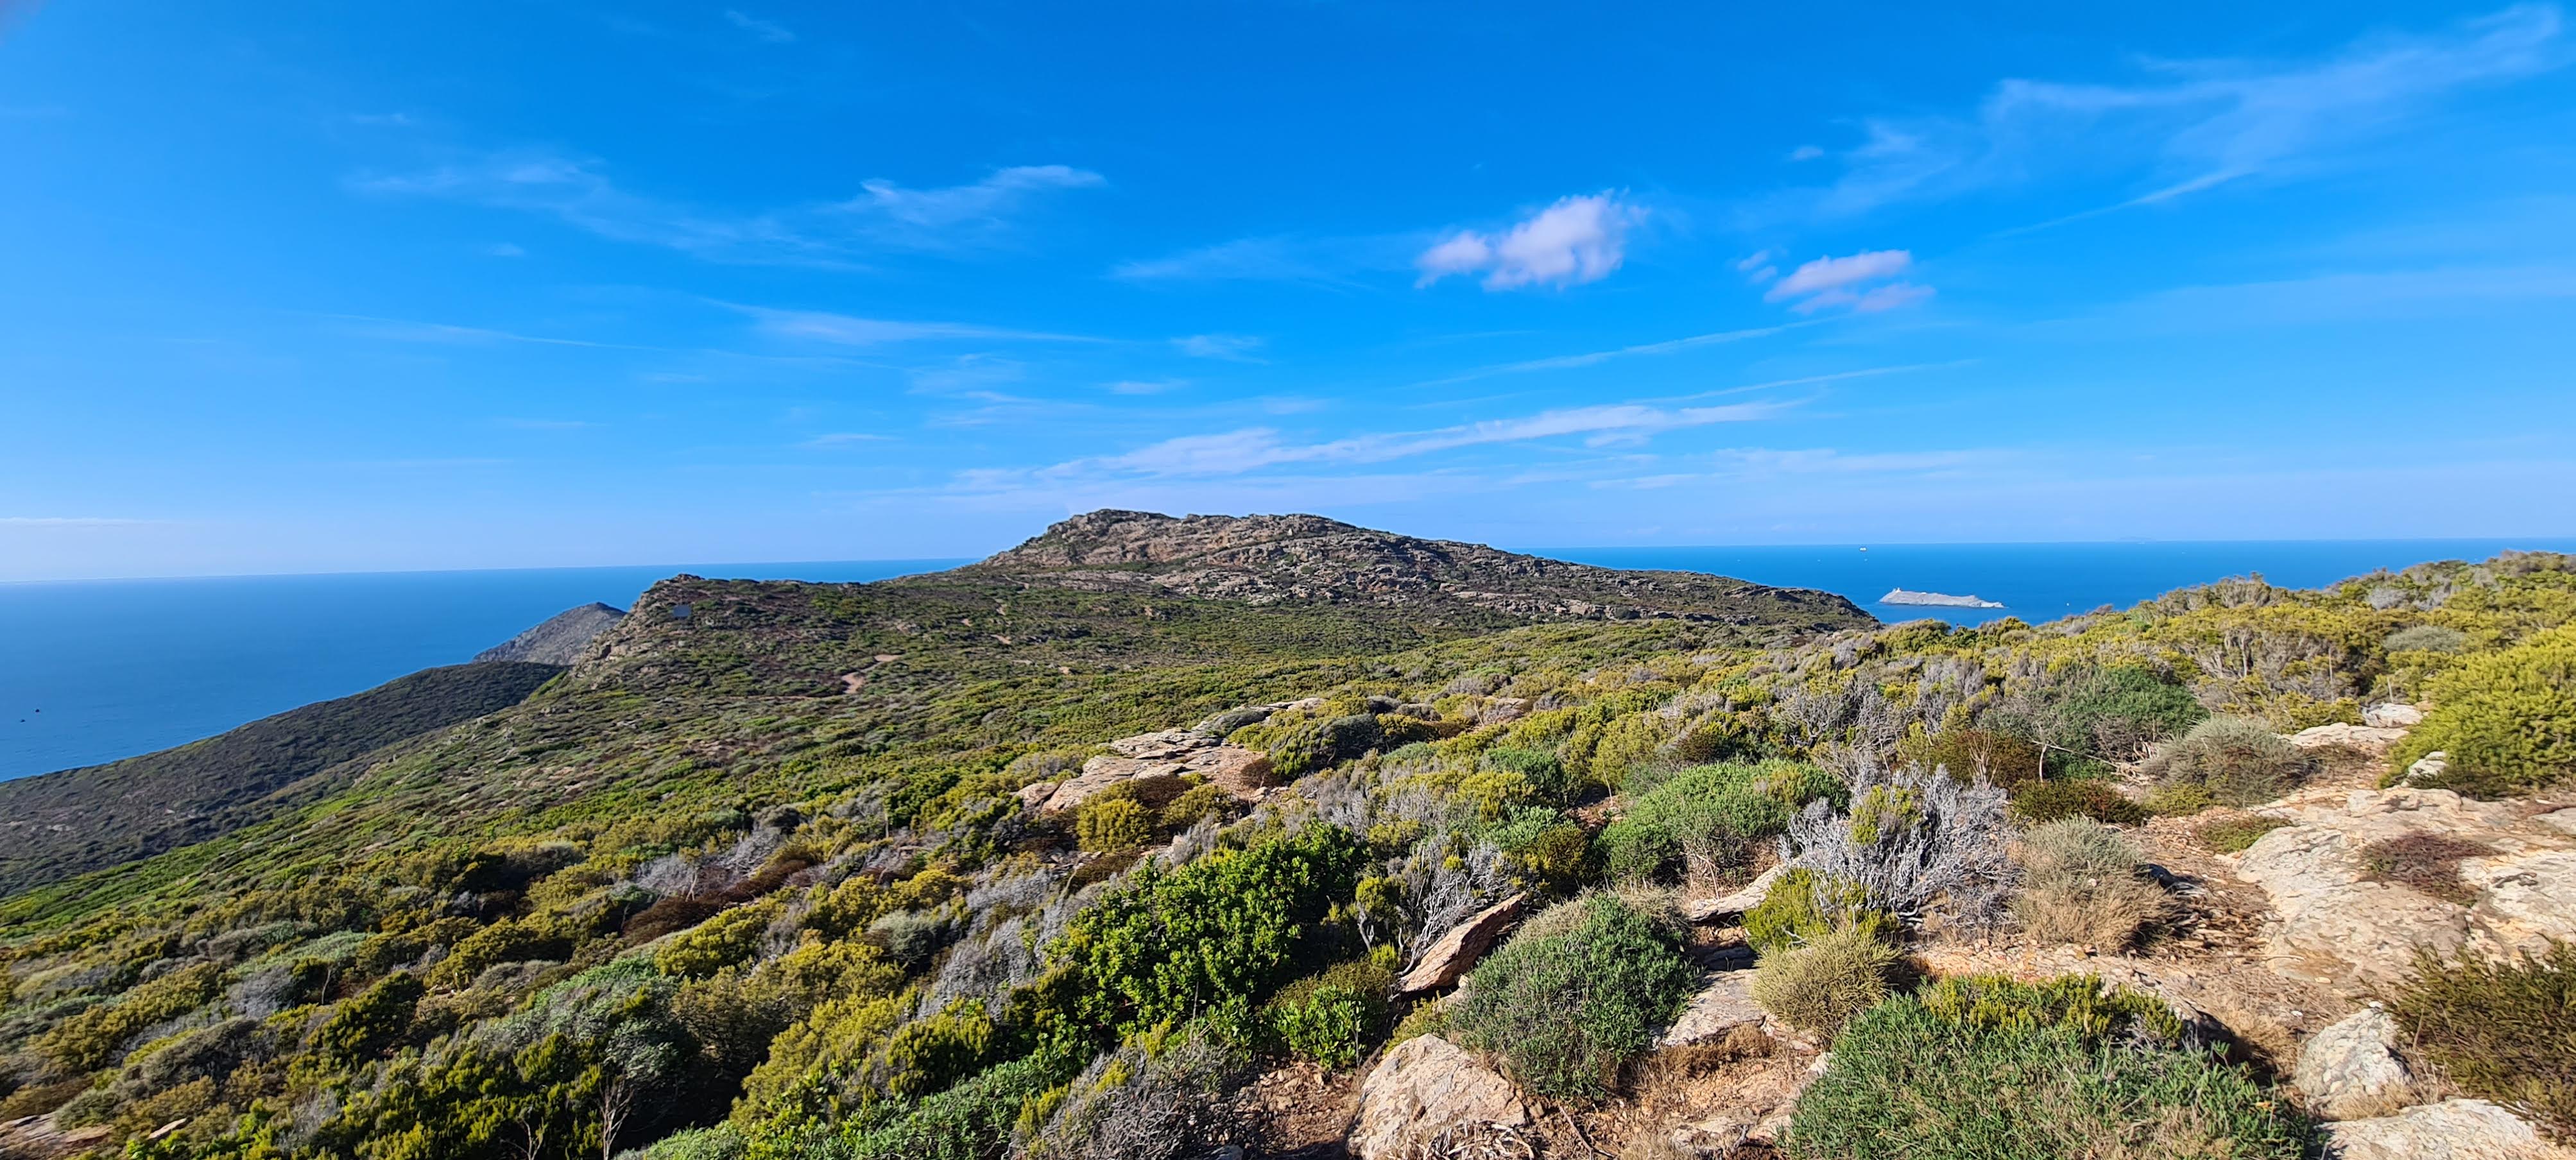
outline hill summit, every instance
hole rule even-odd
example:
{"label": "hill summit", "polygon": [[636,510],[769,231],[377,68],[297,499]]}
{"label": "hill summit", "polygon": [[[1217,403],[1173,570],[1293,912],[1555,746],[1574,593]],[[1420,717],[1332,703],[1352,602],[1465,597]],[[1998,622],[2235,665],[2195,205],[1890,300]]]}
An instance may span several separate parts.
{"label": "hill summit", "polygon": [[1842,596],[1813,590],[1776,588],[1701,573],[1621,570],[1547,559],[1463,542],[1424,539],[1365,528],[1310,514],[1181,517],[1112,509],[1070,517],[1020,545],[958,572],[1011,578],[1026,583],[1090,591],[1158,591],[1184,596],[1265,604],[1299,601],[1348,602],[1392,606],[1468,606],[1528,619],[1669,618],[1745,623],[1783,620],[1845,626],[1871,623],[1866,614]]}

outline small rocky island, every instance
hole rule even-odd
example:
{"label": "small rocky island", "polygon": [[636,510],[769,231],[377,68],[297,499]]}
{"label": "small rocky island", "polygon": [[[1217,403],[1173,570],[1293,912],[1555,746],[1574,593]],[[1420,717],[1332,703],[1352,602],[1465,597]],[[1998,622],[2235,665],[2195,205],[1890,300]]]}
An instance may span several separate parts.
{"label": "small rocky island", "polygon": [[1985,600],[1975,595],[1955,595],[1895,588],[1880,599],[1880,604],[1895,605],[1992,609],[2006,608],[2003,603]]}

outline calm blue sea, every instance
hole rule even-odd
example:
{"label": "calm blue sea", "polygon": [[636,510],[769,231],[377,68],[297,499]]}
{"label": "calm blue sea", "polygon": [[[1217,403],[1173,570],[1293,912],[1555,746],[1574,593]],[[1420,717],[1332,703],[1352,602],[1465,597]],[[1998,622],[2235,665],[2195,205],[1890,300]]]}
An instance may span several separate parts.
{"label": "calm blue sea", "polygon": [[[462,661],[563,609],[597,600],[624,608],[651,582],[679,572],[765,579],[865,581],[953,566],[945,560],[712,565],[0,584],[0,779],[107,761],[176,745],[306,703],[346,695],[422,668]],[[2369,571],[2440,559],[2482,559],[2508,548],[2576,551],[2576,539],[2135,543],[1542,549],[1540,554],[1615,567],[1693,570],[1841,593],[1888,622],[1934,616],[1962,624],[2008,615],[2038,622],[2108,604],[2125,606],[2180,586],[2254,572],[2287,586],[2317,586]],[[1895,587],[1984,597],[2009,606],[1998,610],[1895,608],[1875,603]]]}

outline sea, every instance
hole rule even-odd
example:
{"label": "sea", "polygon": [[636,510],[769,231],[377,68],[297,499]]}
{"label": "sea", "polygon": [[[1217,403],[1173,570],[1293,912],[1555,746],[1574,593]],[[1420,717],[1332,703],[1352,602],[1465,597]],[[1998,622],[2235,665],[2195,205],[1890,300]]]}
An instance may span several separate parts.
{"label": "sea", "polygon": [[[829,582],[869,581],[957,566],[963,560],[872,560],[56,582],[0,583],[0,780],[98,763],[182,744],[303,704],[347,695],[422,668],[463,661],[564,609],[595,601],[625,607],[652,582],[674,574]],[[1611,567],[1697,571],[1842,594],[1889,623],[1928,618],[1970,625],[2008,616],[2034,622],[2147,599],[2174,588],[2256,573],[2284,587],[2316,587],[2379,569],[2445,559],[2480,560],[2506,549],[2576,551],[2576,539],[2260,541],[1521,549],[1542,555]],[[1877,601],[1894,588],[1980,597],[2003,608],[1888,606]]]}

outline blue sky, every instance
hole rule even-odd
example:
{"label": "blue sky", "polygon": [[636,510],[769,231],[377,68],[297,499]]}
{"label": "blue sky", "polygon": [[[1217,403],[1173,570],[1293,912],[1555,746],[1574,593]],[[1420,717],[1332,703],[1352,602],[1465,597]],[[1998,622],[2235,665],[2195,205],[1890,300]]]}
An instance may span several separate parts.
{"label": "blue sky", "polygon": [[1540,545],[2576,534],[2576,50],[2561,9],[2364,3],[1948,6],[1140,4],[358,4],[0,3],[0,578],[977,555],[1094,506],[1206,512],[1307,510],[1419,534]]}

